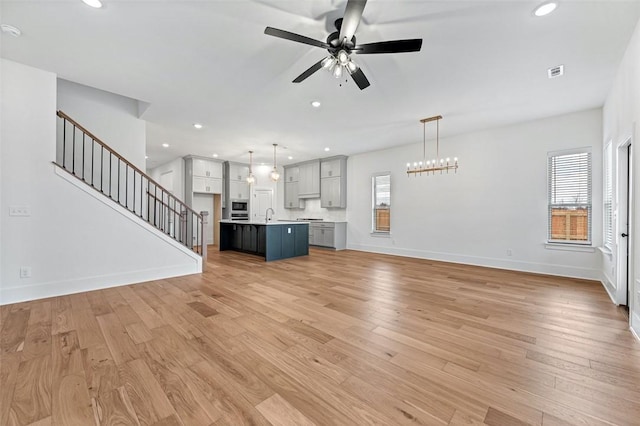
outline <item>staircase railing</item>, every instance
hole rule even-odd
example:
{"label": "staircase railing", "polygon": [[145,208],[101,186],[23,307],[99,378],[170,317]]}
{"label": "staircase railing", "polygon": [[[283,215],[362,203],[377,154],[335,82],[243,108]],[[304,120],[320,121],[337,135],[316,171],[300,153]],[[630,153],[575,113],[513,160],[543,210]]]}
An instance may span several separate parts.
{"label": "staircase railing", "polygon": [[203,257],[203,268],[206,260],[206,243],[204,243],[203,217],[193,210],[146,174],[62,111],[58,111],[57,115],[61,120],[58,130],[60,142],[57,147],[56,164],[63,169],[172,238]]}

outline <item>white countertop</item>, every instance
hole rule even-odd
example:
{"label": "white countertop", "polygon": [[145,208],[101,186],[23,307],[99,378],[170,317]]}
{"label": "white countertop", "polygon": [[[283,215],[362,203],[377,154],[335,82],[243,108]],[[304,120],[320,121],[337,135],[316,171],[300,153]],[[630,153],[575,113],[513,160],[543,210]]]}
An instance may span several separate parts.
{"label": "white countertop", "polygon": [[221,223],[244,224],[242,225],[284,225],[303,224],[307,224],[310,222],[302,221],[294,221],[276,220],[270,221],[266,223],[263,221],[253,221],[249,220],[245,221],[232,220],[228,219],[224,219],[219,221]]}

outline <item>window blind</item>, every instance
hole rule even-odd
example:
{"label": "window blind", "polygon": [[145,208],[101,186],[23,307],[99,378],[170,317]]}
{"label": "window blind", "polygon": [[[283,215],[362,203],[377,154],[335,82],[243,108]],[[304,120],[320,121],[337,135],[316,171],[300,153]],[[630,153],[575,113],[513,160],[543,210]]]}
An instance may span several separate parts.
{"label": "window blind", "polygon": [[548,155],[548,212],[549,216],[548,241],[553,242],[578,243],[585,244],[591,242],[591,199],[592,195],[591,180],[592,169],[591,164],[591,151],[585,151]]}
{"label": "window blind", "polygon": [[603,211],[604,219],[604,243],[605,247],[611,248],[613,244],[613,215],[612,192],[612,147],[610,142],[605,148],[604,157],[604,192],[603,197],[604,207]]}

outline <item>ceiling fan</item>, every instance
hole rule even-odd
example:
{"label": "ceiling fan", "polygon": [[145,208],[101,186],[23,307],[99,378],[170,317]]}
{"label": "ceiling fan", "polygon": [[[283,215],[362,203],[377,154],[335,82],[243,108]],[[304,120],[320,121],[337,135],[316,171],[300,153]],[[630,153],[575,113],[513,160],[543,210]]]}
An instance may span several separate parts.
{"label": "ceiling fan", "polygon": [[351,60],[351,54],[371,54],[392,53],[413,52],[420,51],[422,44],[422,39],[411,39],[387,41],[362,44],[356,44],[355,33],[361,19],[367,0],[348,0],[343,17],[335,21],[336,31],[330,34],[324,42],[294,33],[270,27],[265,28],[264,34],[326,49],[330,55],[317,62],[293,80],[294,83],[300,83],[317,71],[324,68],[330,71],[336,78],[340,78],[346,72],[350,74],[352,78],[361,90],[371,85],[359,66]]}

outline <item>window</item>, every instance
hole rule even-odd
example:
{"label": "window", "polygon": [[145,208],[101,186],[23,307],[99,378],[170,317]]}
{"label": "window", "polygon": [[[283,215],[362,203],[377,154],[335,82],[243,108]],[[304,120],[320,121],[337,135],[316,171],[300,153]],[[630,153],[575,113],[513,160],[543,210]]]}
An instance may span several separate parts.
{"label": "window", "polygon": [[373,201],[372,230],[373,233],[390,233],[390,214],[391,186],[390,184],[391,176],[388,172],[374,175],[372,179],[372,197]]}
{"label": "window", "polygon": [[591,155],[590,150],[584,149],[557,153],[550,153],[548,157],[548,223],[548,242],[565,243],[590,244],[591,240]]}
{"label": "window", "polygon": [[603,238],[605,247],[611,249],[613,245],[613,216],[612,193],[612,144],[610,143],[605,147],[604,154],[603,172],[604,176],[603,201],[603,210],[604,222],[603,227],[604,233]]}

